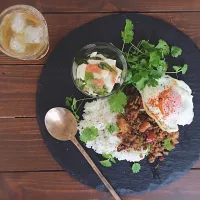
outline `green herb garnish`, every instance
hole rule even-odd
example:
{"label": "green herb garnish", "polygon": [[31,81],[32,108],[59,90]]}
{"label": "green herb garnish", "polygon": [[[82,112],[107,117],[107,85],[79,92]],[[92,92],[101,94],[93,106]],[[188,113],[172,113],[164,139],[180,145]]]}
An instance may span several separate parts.
{"label": "green herb garnish", "polygon": [[[170,48],[166,41],[160,39],[157,45],[152,44],[148,41],[143,40],[138,43],[138,45],[134,45],[132,42],[134,33],[133,32],[134,27],[131,21],[127,19],[124,30],[121,33],[122,38],[123,42],[122,52],[125,57],[128,64],[130,68],[128,71],[126,81],[125,79],[125,84],[131,84],[137,88],[138,90],[142,90],[146,85],[154,87],[158,85],[158,79],[160,78],[167,72],[168,66],[165,60],[166,56],[170,55]],[[181,48],[172,45],[171,50],[171,57],[178,57],[182,52]],[[183,68],[176,68],[175,73],[182,72],[183,75],[187,70],[187,65],[185,64]],[[125,44],[129,44],[129,48],[127,52],[123,52]],[[174,72],[168,72],[173,74]]]}
{"label": "green herb garnish", "polygon": [[117,73],[108,63],[104,62],[100,62],[98,66],[102,69],[108,69],[110,71],[115,73],[116,75]]}
{"label": "green herb garnish", "polygon": [[140,163],[134,163],[132,166],[132,172],[134,173],[138,173],[140,171],[141,167]]}
{"label": "green herb garnish", "polygon": [[105,128],[105,130],[112,134],[113,133],[118,131],[119,129],[117,125],[111,124],[107,124]]}
{"label": "green herb garnish", "polygon": [[68,97],[66,97],[66,106],[71,108],[72,111],[76,119],[79,120],[79,117],[77,113],[78,109],[77,108],[77,102],[76,98]]}
{"label": "green herb garnish", "polygon": [[182,54],[182,49],[176,46],[172,46],[171,49],[171,53],[172,57],[175,57],[176,58]]}
{"label": "green herb garnish", "polygon": [[101,165],[103,165],[105,167],[111,167],[112,166],[112,162],[111,164],[110,160],[102,160],[104,161],[100,161]]}
{"label": "green herb garnish", "polygon": [[112,166],[112,162],[115,163],[116,163],[115,159],[113,158],[112,154],[102,154],[103,157],[107,159],[99,162],[105,167],[111,167]]}
{"label": "green herb garnish", "polygon": [[125,30],[121,32],[121,36],[124,43],[122,48],[122,52],[124,48],[124,44],[128,44],[132,42],[134,34],[133,30],[134,26],[131,20],[127,19],[126,18],[126,23],[124,29]]}
{"label": "green herb garnish", "polygon": [[93,126],[89,127],[87,127],[85,128],[80,136],[80,140],[83,142],[87,143],[87,142],[95,140],[98,135],[98,129]]}
{"label": "green herb garnish", "polygon": [[159,40],[159,41],[156,47],[154,48],[157,48],[160,52],[162,56],[163,57],[169,55],[170,51],[170,48],[167,43],[163,40]]}
{"label": "green herb garnish", "polygon": [[169,151],[171,151],[173,148],[171,144],[171,139],[167,138],[169,139],[165,139],[164,142],[165,148]]}
{"label": "green herb garnish", "polygon": [[[185,74],[188,68],[188,66],[189,65],[185,64],[182,66],[173,66],[173,69],[175,70],[175,74],[176,73],[182,72],[180,73]],[[168,73],[169,73],[169,72],[168,71]]]}
{"label": "green herb garnish", "polygon": [[124,111],[124,107],[127,103],[127,97],[124,93],[120,91],[121,92],[118,92],[114,94],[108,98],[108,103],[109,101],[111,111],[113,112],[117,112],[122,113]]}
{"label": "green herb garnish", "polygon": [[85,71],[85,81],[88,82],[86,81],[94,79],[94,76],[92,72],[89,72]]}

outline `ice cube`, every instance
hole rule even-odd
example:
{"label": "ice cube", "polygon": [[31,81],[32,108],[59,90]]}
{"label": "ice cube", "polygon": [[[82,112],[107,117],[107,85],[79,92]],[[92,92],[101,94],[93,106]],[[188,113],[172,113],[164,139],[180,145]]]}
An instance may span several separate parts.
{"label": "ice cube", "polygon": [[15,36],[13,36],[10,41],[10,48],[17,53],[24,53],[26,48],[26,46],[22,38]]}
{"label": "ice cube", "polygon": [[26,24],[25,22],[25,18],[23,13],[17,13],[19,14],[15,14],[14,18],[13,18],[11,26],[12,30],[16,33],[22,33],[24,29]]}
{"label": "ice cube", "polygon": [[26,43],[40,43],[41,41],[42,35],[43,37],[43,32],[41,27],[37,27],[29,26],[25,28],[24,33],[24,38]]}

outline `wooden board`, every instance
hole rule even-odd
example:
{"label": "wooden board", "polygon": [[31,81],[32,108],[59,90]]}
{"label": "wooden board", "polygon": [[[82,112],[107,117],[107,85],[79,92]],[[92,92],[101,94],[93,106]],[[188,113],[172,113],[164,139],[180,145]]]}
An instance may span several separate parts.
{"label": "wooden board", "polygon": [[[47,21],[49,30],[50,44],[50,51],[49,53],[53,50],[57,43],[71,31],[76,28],[92,20],[103,16],[108,15],[109,14],[100,13],[82,14],[73,13],[75,14],[45,14],[44,16]],[[145,13],[145,15],[148,15],[163,19],[164,20],[172,24],[182,31],[192,39],[193,39],[196,44],[200,47],[200,24],[198,20],[193,20],[196,19],[200,19],[200,13],[192,12],[188,12],[186,13]],[[36,61],[24,61],[11,58],[0,52],[0,64],[44,64],[49,54],[44,58],[42,60]]]}
{"label": "wooden board", "polygon": [[45,146],[40,134],[37,123],[35,118],[31,119],[32,118],[23,118],[19,119],[0,119],[0,171],[27,171],[50,170],[61,170],[61,168],[52,157]]}
{"label": "wooden board", "polygon": [[92,0],[86,0],[82,1],[78,0],[56,0],[56,4],[54,0],[9,0],[5,1],[2,1],[0,11],[10,6],[17,4],[26,4],[34,6],[42,12],[120,12],[124,11],[139,12],[147,12],[152,11],[150,12],[163,11],[200,11],[200,2],[197,0],[177,0],[175,1],[171,0],[165,1],[167,0],[147,0],[149,1],[141,0],[122,0],[124,1],[116,0],[100,0],[96,1]]}
{"label": "wooden board", "polygon": [[[21,173],[15,172],[17,173],[0,173],[0,192],[1,200],[16,200],[20,199],[29,200],[56,200],[54,199],[63,200],[113,200],[109,193],[105,193],[99,192],[83,185],[71,178],[67,173],[63,172],[27,172]],[[122,200],[170,200],[199,200],[200,192],[200,186],[199,182],[200,176],[200,171],[193,170],[179,180],[173,183],[167,187],[163,189],[150,193],[144,195],[130,196],[122,197]]]}
{"label": "wooden board", "polygon": [[41,65],[39,66],[34,65],[26,66],[28,65],[24,66],[14,65],[16,66],[0,66],[0,108],[1,112],[0,116],[3,117],[17,117],[15,116],[21,117],[30,116],[28,117],[34,116],[35,118],[35,100],[37,85],[38,78],[39,78],[42,67]]}
{"label": "wooden board", "polygon": [[[38,127],[37,122],[35,118],[14,118],[12,119],[0,119],[0,172],[11,171],[35,171],[42,170],[40,171],[57,170],[62,170],[60,166],[56,162],[50,154],[47,149],[40,134]],[[193,167],[200,168],[200,161]]]}
{"label": "wooden board", "polygon": [[[14,59],[7,56],[0,52],[0,62],[3,66],[0,67],[0,79],[1,77],[0,86],[0,111],[0,117],[35,117],[35,102],[36,84],[40,74],[42,67],[41,65],[26,65],[25,63],[29,64],[32,63],[40,64],[44,64],[48,56],[42,60],[38,61],[23,61]],[[67,15],[61,14],[56,15],[45,15],[49,25],[50,39],[51,49],[53,49],[60,39],[64,37],[68,32],[77,27],[96,18],[105,15],[103,14],[71,14]],[[164,19],[169,22],[170,22],[191,37],[196,43],[200,48],[200,23],[196,20],[192,20],[200,18],[200,13],[176,13],[154,14],[147,14],[152,15]],[[16,64],[15,66],[8,64]],[[23,66],[19,66],[19,64],[23,64]]]}

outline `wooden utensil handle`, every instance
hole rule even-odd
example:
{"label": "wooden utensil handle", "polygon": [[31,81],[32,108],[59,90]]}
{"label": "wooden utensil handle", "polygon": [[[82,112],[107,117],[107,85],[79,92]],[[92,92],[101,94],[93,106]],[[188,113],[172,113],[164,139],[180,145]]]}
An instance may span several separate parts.
{"label": "wooden utensil handle", "polygon": [[92,160],[80,144],[75,137],[71,140],[73,142],[85,158],[96,173],[102,181],[113,196],[116,200],[121,200],[121,199],[115,191],[110,184],[103,175]]}

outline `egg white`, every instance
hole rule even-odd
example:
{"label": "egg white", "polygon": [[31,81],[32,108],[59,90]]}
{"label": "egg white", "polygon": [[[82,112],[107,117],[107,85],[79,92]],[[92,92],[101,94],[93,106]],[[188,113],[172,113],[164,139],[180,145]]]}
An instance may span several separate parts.
{"label": "egg white", "polygon": [[[193,100],[192,102],[193,97],[191,94],[192,92],[188,85],[184,82],[173,78],[167,75],[165,75],[158,80],[158,86],[155,87],[151,87],[147,86],[142,90],[140,92],[142,97],[143,103],[144,108],[149,115],[155,120],[162,130],[169,132],[174,132],[179,130],[178,125],[183,125],[190,124],[193,120],[194,115],[193,108]],[[167,117],[163,115],[161,111],[157,106],[153,106],[149,103],[151,99],[157,99],[160,93],[170,88],[171,87],[174,93],[181,96],[182,104],[181,108],[178,109]]]}

